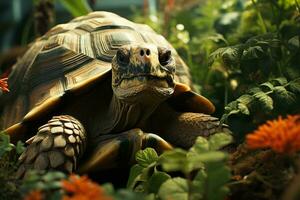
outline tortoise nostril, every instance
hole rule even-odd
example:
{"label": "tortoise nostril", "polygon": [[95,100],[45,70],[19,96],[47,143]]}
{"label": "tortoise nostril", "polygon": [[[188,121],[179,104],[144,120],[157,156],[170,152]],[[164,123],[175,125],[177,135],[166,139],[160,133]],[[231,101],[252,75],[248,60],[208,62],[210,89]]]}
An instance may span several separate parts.
{"label": "tortoise nostril", "polygon": [[143,56],[144,56],[144,50],[142,48],[140,51],[140,55]]}
{"label": "tortoise nostril", "polygon": [[148,48],[146,51],[146,55],[149,56],[150,54],[150,50]]}

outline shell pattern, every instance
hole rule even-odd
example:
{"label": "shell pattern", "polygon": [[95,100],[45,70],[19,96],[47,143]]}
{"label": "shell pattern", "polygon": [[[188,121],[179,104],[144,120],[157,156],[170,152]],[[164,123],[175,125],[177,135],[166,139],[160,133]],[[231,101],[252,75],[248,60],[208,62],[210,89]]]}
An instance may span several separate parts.
{"label": "shell pattern", "polygon": [[6,128],[21,121],[24,116],[34,107],[41,104],[50,97],[60,95],[76,85],[92,78],[101,76],[111,69],[111,60],[119,47],[125,44],[138,43],[144,42],[170,48],[175,56],[177,67],[177,81],[191,85],[188,68],[177,54],[173,47],[168,43],[164,37],[156,33],[148,25],[134,23],[113,13],[100,12],[93,12],[85,16],[76,18],[69,23],[57,25],[43,36],[32,43],[30,48],[14,67],[9,79],[9,83],[11,92],[1,97],[0,105],[4,106],[2,128]]}

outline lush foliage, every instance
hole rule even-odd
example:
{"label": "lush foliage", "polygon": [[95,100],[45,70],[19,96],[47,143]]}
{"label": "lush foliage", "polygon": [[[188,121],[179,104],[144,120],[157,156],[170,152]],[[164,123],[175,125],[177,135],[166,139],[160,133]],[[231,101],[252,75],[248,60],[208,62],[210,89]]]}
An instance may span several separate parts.
{"label": "lush foliage", "polygon": [[[224,185],[229,181],[230,175],[229,168],[224,164],[227,158],[227,154],[217,150],[229,144],[232,140],[231,136],[225,133],[220,133],[210,137],[209,140],[199,136],[193,147],[187,151],[180,149],[175,149],[171,151],[168,151],[159,156],[156,153],[154,149],[148,148],[144,150],[140,150],[136,155],[137,164],[132,167],[129,178],[127,187],[134,191],[148,194],[147,198],[156,199],[160,199],[164,200],[171,199],[223,199],[228,192],[228,188]],[[181,172],[182,176],[171,176],[175,172]]]}
{"label": "lush foliage", "polygon": [[[147,148],[136,153],[136,159],[137,163],[131,169],[127,185],[127,189],[115,190],[111,184],[105,184],[101,186],[90,180],[85,176],[79,177],[73,174],[67,178],[66,175],[60,172],[52,172],[32,171],[28,173],[22,182],[20,188],[21,194],[28,199],[42,198],[51,199],[100,199],[104,200],[113,199],[127,199],[131,200],[138,199],[160,199],[164,200],[171,199],[185,200],[189,199],[193,199],[197,200],[202,199],[224,199],[230,190],[226,185],[230,179],[230,171],[226,163],[228,159],[228,154],[219,150],[232,142],[232,136],[227,133],[218,133],[207,139],[199,136],[194,146],[187,151],[182,149],[175,149],[167,151],[159,156],[153,148]],[[0,150],[4,150],[8,151],[7,147],[13,145],[6,140],[6,145],[0,146]],[[5,135],[6,139],[9,137]]]}
{"label": "lush foliage", "polygon": [[10,139],[8,135],[4,133],[0,133],[0,186],[1,184],[0,191],[0,199],[14,199],[19,197],[20,195],[18,184],[18,180],[15,179],[14,174],[17,168],[17,160],[19,155],[23,152],[24,148],[24,144],[20,141],[15,145],[11,143],[10,144]]}
{"label": "lush foliage", "polygon": [[[186,0],[159,1],[158,10],[149,9],[146,4],[144,9],[134,9],[133,22],[146,23],[169,40],[190,68],[195,90],[203,94],[215,103],[217,110],[215,115],[228,124],[233,132],[235,143],[227,152],[218,150],[231,142],[231,136],[221,133],[205,138],[199,137],[193,147],[189,150],[177,149],[158,155],[155,150],[149,148],[139,151],[136,155],[137,163],[131,168],[126,189],[117,189],[110,183],[100,186],[86,177],[68,176],[57,172],[32,172],[21,183],[12,176],[17,167],[17,157],[23,150],[23,143],[11,144],[7,135],[0,134],[0,184],[5,183],[5,187],[0,187],[0,198],[18,199],[25,196],[29,199],[47,198],[54,199],[68,199],[82,195],[82,188],[92,191],[88,195],[92,198],[132,200],[137,199],[208,199],[299,199],[300,170],[299,155],[299,120],[296,114],[300,113],[300,9],[299,0],[216,0],[212,1]],[[90,11],[87,1],[83,0],[78,1],[60,0],[59,2],[74,16],[82,15]]]}
{"label": "lush foliage", "polygon": [[[249,0],[245,1],[235,0],[217,1],[204,1],[195,6],[186,8],[175,3],[172,7],[173,12],[167,13],[163,9],[158,18],[162,20],[152,27],[165,35],[177,49],[191,69],[191,74],[198,90],[213,101],[217,108],[216,116],[222,117],[222,121],[229,123],[237,138],[242,140],[245,134],[255,129],[260,124],[279,115],[294,114],[299,113],[300,81],[300,59],[300,40],[299,36],[300,24],[299,1]],[[136,17],[138,21],[146,22],[153,21],[151,17],[147,18]],[[164,6],[170,6],[167,2]]]}

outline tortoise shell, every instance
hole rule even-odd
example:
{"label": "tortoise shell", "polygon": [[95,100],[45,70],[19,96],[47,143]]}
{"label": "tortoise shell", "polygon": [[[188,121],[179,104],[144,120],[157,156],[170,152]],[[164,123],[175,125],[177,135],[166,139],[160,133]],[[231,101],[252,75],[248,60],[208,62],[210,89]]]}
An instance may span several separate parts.
{"label": "tortoise shell", "polygon": [[[104,77],[111,71],[111,61],[117,50],[122,45],[134,43],[152,43],[158,46],[170,48],[176,60],[177,68],[175,80],[184,84],[191,85],[189,72],[187,67],[171,45],[167,41],[163,36],[156,33],[148,25],[134,23],[113,13],[105,12],[93,12],[88,15],[76,18],[68,23],[58,25],[54,27],[42,37],[36,40],[22,58],[16,63],[9,77],[9,84],[11,92],[2,96],[0,105],[4,106],[2,128],[6,128],[18,123],[32,110],[45,102],[52,97],[61,96],[69,90],[76,88],[80,90],[87,84],[92,82],[92,80]],[[42,112],[42,109],[37,112]]]}

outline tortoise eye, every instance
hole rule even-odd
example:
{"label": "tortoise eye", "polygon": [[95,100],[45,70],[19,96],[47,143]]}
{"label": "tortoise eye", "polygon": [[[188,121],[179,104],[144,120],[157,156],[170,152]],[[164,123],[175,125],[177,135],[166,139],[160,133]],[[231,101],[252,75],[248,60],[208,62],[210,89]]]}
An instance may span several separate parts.
{"label": "tortoise eye", "polygon": [[171,50],[170,50],[166,48],[160,48],[158,49],[159,57],[159,61],[162,66],[164,66],[168,64],[170,62],[171,58]]}
{"label": "tortoise eye", "polygon": [[128,50],[124,49],[119,49],[117,52],[116,57],[117,55],[117,60],[119,65],[127,65],[129,64],[129,60],[130,54]]}

